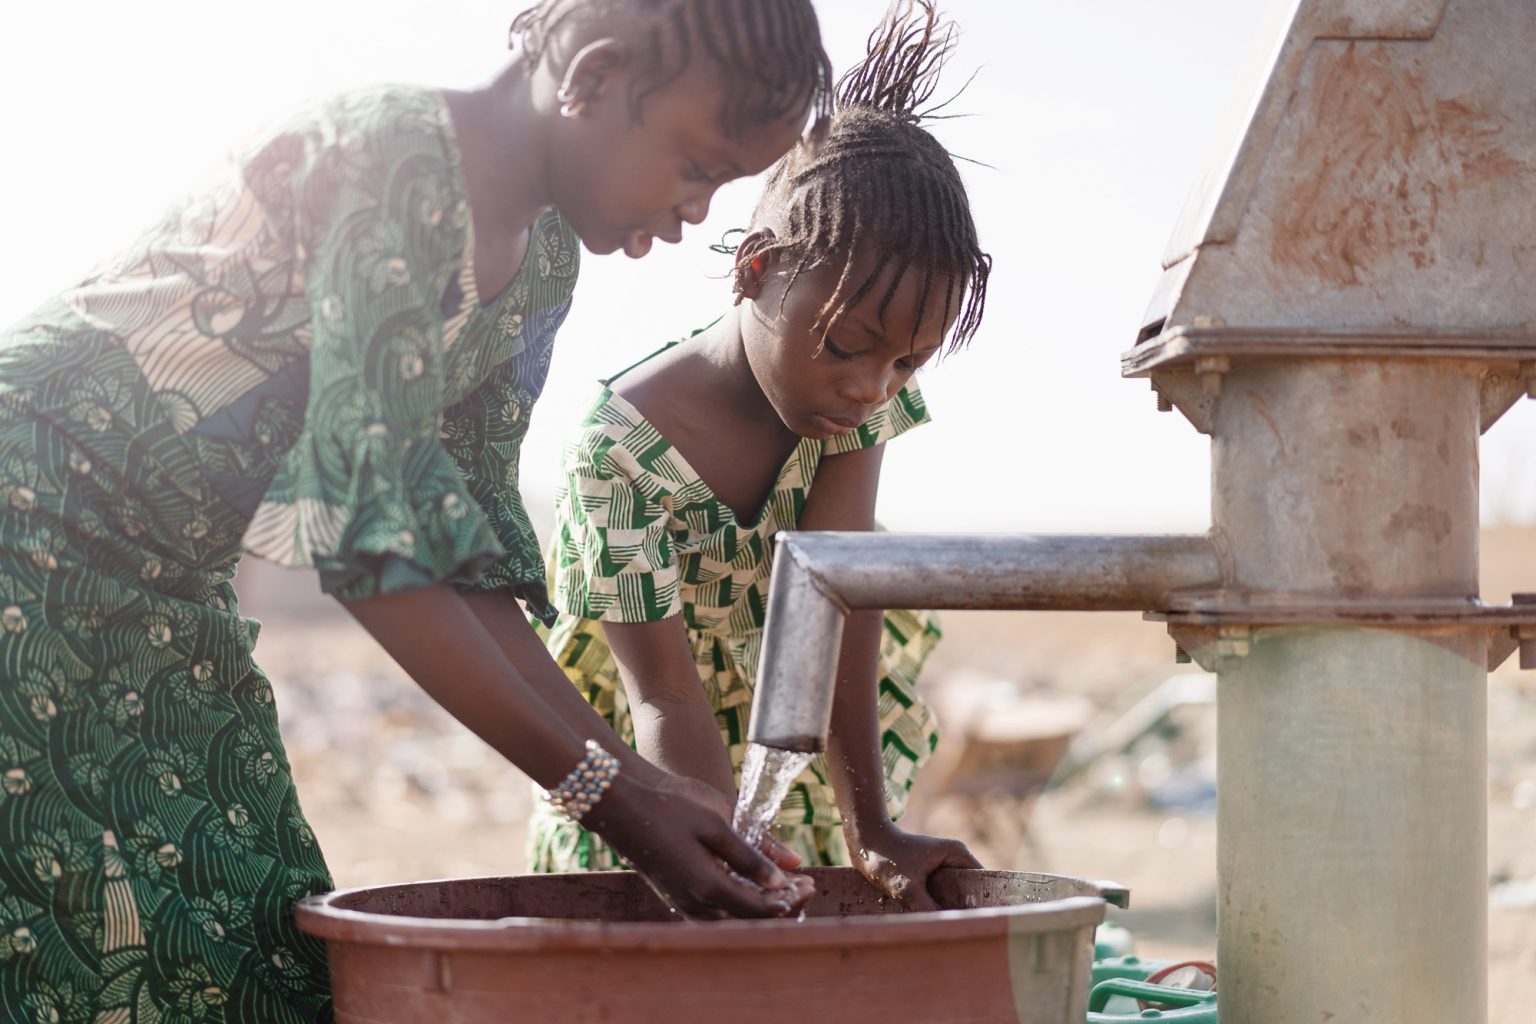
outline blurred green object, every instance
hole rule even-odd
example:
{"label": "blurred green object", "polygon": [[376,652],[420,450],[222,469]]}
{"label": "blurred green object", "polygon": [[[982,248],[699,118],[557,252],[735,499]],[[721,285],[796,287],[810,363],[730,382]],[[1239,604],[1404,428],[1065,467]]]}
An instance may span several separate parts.
{"label": "blurred green object", "polygon": [[[1179,1024],[1218,1024],[1217,993],[1156,985],[1128,978],[1111,978],[1095,984],[1090,994],[1086,1024],[1129,1024],[1133,1022],[1153,1020]],[[1167,1009],[1133,1009],[1128,1012],[1107,1012],[1112,1001],[1135,1005],[1135,1000],[1154,1002]]]}
{"label": "blurred green object", "polygon": [[[1214,967],[1202,961],[1172,961],[1142,958],[1133,954],[1097,956],[1092,968],[1090,1003],[1087,1024],[1113,1024],[1149,1020],[1176,1022],[1180,1024],[1217,1024],[1217,996],[1215,992],[1185,987],[1175,987],[1153,981],[1192,968],[1208,973],[1214,985]],[[1105,924],[1096,931],[1096,953],[1106,949],[1127,949],[1135,946],[1130,932],[1118,925]],[[1144,1003],[1156,1004],[1161,1009],[1142,1009]]]}
{"label": "blurred green object", "polygon": [[1135,955],[1107,957],[1096,959],[1092,967],[1091,986],[1096,986],[1105,980],[1128,979],[1144,983],[1153,973],[1172,962],[1157,960],[1145,960]]}

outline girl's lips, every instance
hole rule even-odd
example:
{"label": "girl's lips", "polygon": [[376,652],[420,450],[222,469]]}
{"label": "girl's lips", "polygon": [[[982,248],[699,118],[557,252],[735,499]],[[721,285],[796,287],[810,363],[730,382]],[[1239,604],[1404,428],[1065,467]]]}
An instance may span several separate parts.
{"label": "girl's lips", "polygon": [[812,418],[819,428],[827,433],[840,436],[850,434],[857,428],[858,424],[840,419],[836,419],[817,413],[813,413]]}
{"label": "girl's lips", "polygon": [[651,249],[653,240],[650,234],[638,230],[631,233],[624,243],[624,251],[627,256],[633,259],[639,259],[646,255]]}

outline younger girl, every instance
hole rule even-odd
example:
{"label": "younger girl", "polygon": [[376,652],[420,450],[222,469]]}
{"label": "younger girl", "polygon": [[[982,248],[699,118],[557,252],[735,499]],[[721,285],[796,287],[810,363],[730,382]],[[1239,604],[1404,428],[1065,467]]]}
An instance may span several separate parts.
{"label": "younger girl", "polygon": [[[567,452],[549,568],[561,617],[546,642],[582,694],[650,761],[735,794],[764,622],[773,536],[780,530],[871,530],[884,442],[928,420],[913,374],[947,347],[963,345],[979,326],[991,261],[978,245],[963,186],[949,154],[918,124],[952,40],[928,0],[907,0],[870,39],[868,57],[840,81],[832,118],[814,147],[792,152],[773,172],[735,260],[735,309],[714,324],[608,381]],[[904,612],[852,614],[845,630],[828,752],[799,778],[779,818],[779,836],[808,863],[853,865],[915,908],[932,907],[925,880],[939,865],[977,865],[960,843],[904,833],[892,823],[920,766],[936,744],[936,724],[914,691],[916,674],[939,634],[929,618]],[[538,811],[532,836],[535,870],[619,867],[617,852],[570,822]]]}
{"label": "younger girl", "polygon": [[[175,209],[126,253],[0,335],[0,1018],[11,1021],[305,1024],[330,1017],[324,950],[293,927],[292,902],[331,883],[293,789],[268,682],[251,659],[257,624],[239,616],[231,580],[242,551],[311,568],[433,697],[613,843],[685,912],[767,914],[787,910],[786,879],[678,782],[637,758],[569,688],[515,602],[547,615],[539,552],[517,491],[518,453],[577,274],[578,246],[637,255],[702,218],[720,182],[767,167],[793,144],[830,83],[810,0],[545,0],[513,23],[521,52],[492,84],[464,94],[402,86],[357,91],[320,104],[257,141],[215,184]],[[568,781],[581,763],[608,780],[601,799]],[[721,859],[780,895],[732,879]]]}

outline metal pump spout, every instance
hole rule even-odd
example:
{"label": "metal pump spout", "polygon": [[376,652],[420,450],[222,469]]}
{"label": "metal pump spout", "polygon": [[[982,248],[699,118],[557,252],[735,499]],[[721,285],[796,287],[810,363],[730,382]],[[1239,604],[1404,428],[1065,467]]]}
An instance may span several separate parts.
{"label": "metal pump spout", "polygon": [[806,752],[825,750],[844,618],[851,610],[892,608],[1070,610],[1152,610],[1168,608],[1171,594],[1215,590],[1223,579],[1217,549],[1207,536],[967,535],[791,532],[778,535],[758,682],[748,739],[770,747]]}

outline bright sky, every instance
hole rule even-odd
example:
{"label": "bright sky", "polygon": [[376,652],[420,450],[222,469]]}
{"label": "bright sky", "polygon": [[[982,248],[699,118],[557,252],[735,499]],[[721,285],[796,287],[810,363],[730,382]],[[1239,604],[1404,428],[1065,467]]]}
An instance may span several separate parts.
{"label": "bright sky", "polygon": [[[1245,107],[1274,40],[1264,29],[1270,5],[1295,0],[950,0],[943,6],[964,31],[945,85],[953,91],[979,66],[978,78],[952,109],[974,116],[941,124],[935,132],[953,151],[996,168],[964,167],[982,240],[997,261],[987,319],[972,347],[921,377],[936,422],[890,445],[882,486],[880,519],[899,529],[1061,531],[1201,530],[1209,523],[1208,442],[1176,414],[1157,414],[1147,383],[1120,379],[1117,356],[1132,344],[1188,188],[1211,155],[1232,139],[1231,110]],[[0,3],[0,95],[5,96],[0,175],[7,208],[0,258],[0,324],[10,323],[129,241],[229,148],[308,97],[383,80],[469,86],[491,76],[505,59],[506,26],[522,3],[479,0],[273,0],[234,6],[200,0],[78,0],[61,4]],[[759,187],[746,181],[723,189],[706,224],[641,261],[588,257],[525,452],[522,488],[532,504],[548,503],[563,442],[592,393],[594,381],[712,318],[729,302],[725,260],[706,248],[728,228],[743,224]],[[1536,474],[1518,472],[1536,456],[1536,403],[1523,403],[1484,439],[1484,519],[1536,520]],[[857,57],[886,0],[819,0],[824,36],[839,71]]]}

